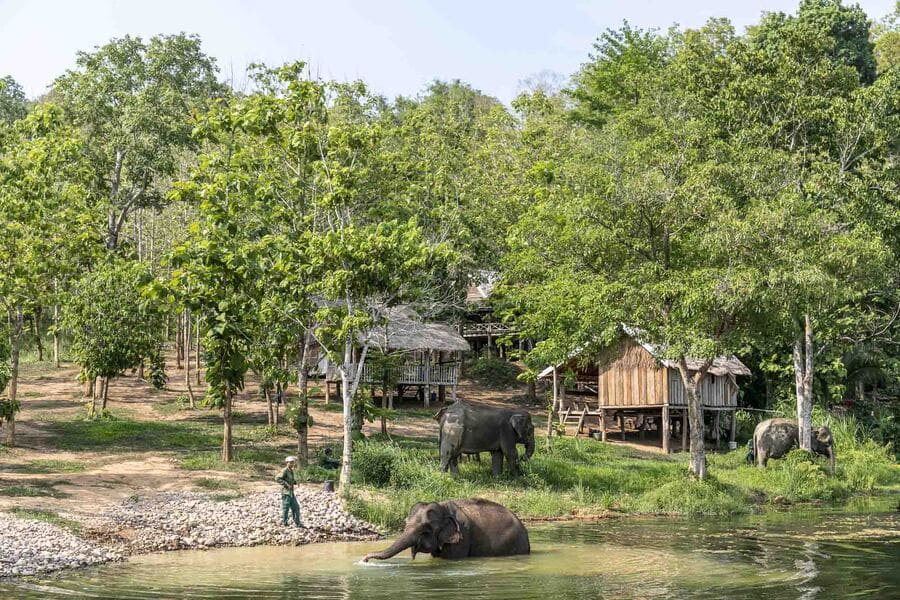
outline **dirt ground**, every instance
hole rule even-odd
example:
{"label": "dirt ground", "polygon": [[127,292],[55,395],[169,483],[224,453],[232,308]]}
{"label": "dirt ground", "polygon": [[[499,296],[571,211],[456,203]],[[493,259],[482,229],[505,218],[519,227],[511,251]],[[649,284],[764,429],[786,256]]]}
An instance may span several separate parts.
{"label": "dirt ground", "polygon": [[[246,472],[214,469],[188,470],[180,467],[178,462],[186,453],[163,449],[148,450],[138,447],[105,449],[101,443],[88,448],[61,448],[54,425],[69,423],[83,418],[86,412],[76,364],[65,363],[57,370],[49,361],[22,364],[19,391],[22,407],[15,424],[16,447],[0,447],[0,511],[14,508],[49,510],[76,517],[90,514],[105,504],[152,492],[197,489],[217,489],[235,493],[275,488],[268,475],[247,476]],[[221,416],[219,411],[200,408],[193,410],[159,410],[167,405],[173,406],[186,392],[183,370],[176,370],[170,360],[168,367],[169,380],[166,390],[158,391],[132,374],[110,381],[108,407],[116,417],[160,425],[168,422],[199,423],[221,435]],[[266,403],[258,399],[258,387],[251,380],[238,398],[234,409],[242,426],[259,432],[259,441],[253,441],[253,447],[295,453],[296,435],[284,424],[277,435],[266,433]],[[426,412],[421,404],[410,400],[397,407],[399,417],[388,424],[390,434],[413,437],[437,437],[437,423],[429,417],[442,406],[433,404]],[[310,433],[311,456],[316,447],[341,440],[341,412],[323,409],[320,399],[311,401],[311,413],[315,424]],[[459,387],[460,399],[490,404],[523,405],[524,388],[500,391],[483,389],[469,381]],[[364,425],[364,433],[378,433],[379,422]],[[541,414],[539,405],[526,406],[537,416]],[[270,466],[272,475],[280,468],[276,462]],[[4,441],[8,432],[5,426],[0,432]],[[218,449],[212,445],[206,451]]]}

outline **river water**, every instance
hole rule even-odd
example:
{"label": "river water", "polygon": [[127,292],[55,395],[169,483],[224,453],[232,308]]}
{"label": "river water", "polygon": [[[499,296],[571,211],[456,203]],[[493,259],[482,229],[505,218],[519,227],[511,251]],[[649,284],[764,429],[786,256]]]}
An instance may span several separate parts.
{"label": "river water", "polygon": [[413,562],[408,551],[387,562],[362,564],[358,558],[386,543],[336,543],[287,548],[261,547],[166,553],[136,557],[126,562],[28,580],[0,583],[0,598],[272,598],[398,600],[409,598],[525,599],[610,598],[900,598],[900,517],[896,497],[857,503],[848,509],[791,510],[735,519],[620,518],[594,522],[558,523],[531,525],[532,556],[443,562],[419,555]]}

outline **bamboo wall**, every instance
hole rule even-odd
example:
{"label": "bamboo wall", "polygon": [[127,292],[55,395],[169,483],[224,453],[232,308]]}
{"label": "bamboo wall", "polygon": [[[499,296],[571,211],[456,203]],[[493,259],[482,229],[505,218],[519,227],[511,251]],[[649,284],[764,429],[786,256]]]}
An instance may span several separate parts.
{"label": "bamboo wall", "polygon": [[659,367],[653,357],[632,340],[625,338],[605,356],[601,357],[598,382],[599,405],[606,407],[647,406],[660,406],[666,403],[668,395],[668,385],[665,368]]}
{"label": "bamboo wall", "polygon": [[[701,383],[701,396],[704,406],[716,408],[736,407],[737,403],[736,390],[727,375],[723,376],[707,375]],[[679,373],[672,368],[669,372],[669,401],[671,405],[686,405],[684,387]]]}
{"label": "bamboo wall", "polygon": [[[625,338],[600,358],[598,385],[599,407],[631,407],[672,405],[679,406],[686,405],[683,385],[678,372],[660,365],[646,350],[629,338]],[[716,376],[708,375],[701,384],[701,395],[705,406],[717,408],[736,407],[737,389],[729,376]]]}

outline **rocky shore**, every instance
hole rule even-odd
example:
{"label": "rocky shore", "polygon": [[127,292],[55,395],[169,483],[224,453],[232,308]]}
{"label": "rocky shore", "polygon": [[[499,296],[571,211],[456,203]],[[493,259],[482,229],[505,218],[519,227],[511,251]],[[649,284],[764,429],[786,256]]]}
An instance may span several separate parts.
{"label": "rocky shore", "polygon": [[380,537],[376,528],[345,512],[336,494],[299,488],[296,494],[301,507],[301,528],[281,526],[280,498],[277,492],[256,493],[223,500],[198,492],[169,492],[131,498],[119,504],[113,505],[82,521],[81,537],[48,523],[23,519],[0,513],[0,577],[32,575],[67,568],[87,566],[120,559],[126,555],[169,550],[200,549],[229,546],[292,545],[329,541],[371,540]]}
{"label": "rocky shore", "polygon": [[40,521],[18,518],[6,513],[0,513],[0,577],[33,575],[68,568],[88,566],[121,559],[121,554],[109,548],[83,540],[61,527]]}

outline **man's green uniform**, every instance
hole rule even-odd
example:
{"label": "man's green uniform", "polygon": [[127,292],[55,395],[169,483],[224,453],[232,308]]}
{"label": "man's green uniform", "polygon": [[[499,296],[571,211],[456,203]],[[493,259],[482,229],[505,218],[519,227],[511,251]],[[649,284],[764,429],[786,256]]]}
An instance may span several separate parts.
{"label": "man's green uniform", "polygon": [[281,494],[283,517],[283,525],[288,526],[288,515],[290,510],[295,526],[300,527],[299,512],[299,505],[294,493],[294,488],[296,481],[292,469],[285,467],[275,480],[282,485]]}

